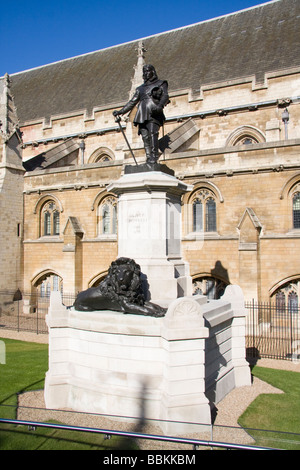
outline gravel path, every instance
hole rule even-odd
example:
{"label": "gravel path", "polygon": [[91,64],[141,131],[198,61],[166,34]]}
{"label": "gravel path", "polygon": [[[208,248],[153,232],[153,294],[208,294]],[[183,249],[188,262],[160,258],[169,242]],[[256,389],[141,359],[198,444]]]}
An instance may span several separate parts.
{"label": "gravel path", "polygon": [[[191,436],[200,439],[245,444],[253,444],[251,437],[238,425],[237,421],[239,417],[256,397],[263,393],[284,393],[255,377],[252,385],[236,388],[225,397],[221,402],[217,404],[217,412],[213,427],[206,432],[199,434],[195,434]],[[71,425],[102,428],[103,429],[115,429],[127,431],[137,431],[137,423],[127,423],[112,420],[102,416],[73,412],[70,410],[49,410],[45,409],[44,395],[43,391],[37,391],[35,392],[28,392],[19,396],[19,400],[18,419],[46,422],[52,419]],[[0,330],[0,337],[43,343],[48,343],[48,335],[37,335],[33,333],[16,332],[7,330]],[[256,364],[262,367],[268,367],[293,371],[300,372],[300,363],[294,363],[290,361],[283,361],[267,359],[260,359]],[[139,440],[139,448],[155,450],[165,449],[169,450],[174,449],[187,449],[187,446],[180,446],[177,444],[169,444],[156,441]],[[162,434],[161,429],[152,425],[143,428],[141,432],[152,434]]]}
{"label": "gravel path", "polygon": [[29,332],[9,330],[3,329],[0,328],[0,338],[7,338],[14,339],[22,341],[34,342],[48,344],[48,334],[38,334]]}

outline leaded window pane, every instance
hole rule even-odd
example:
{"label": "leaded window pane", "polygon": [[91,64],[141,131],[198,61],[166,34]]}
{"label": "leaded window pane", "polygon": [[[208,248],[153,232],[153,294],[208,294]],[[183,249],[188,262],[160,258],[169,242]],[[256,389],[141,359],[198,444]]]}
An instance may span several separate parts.
{"label": "leaded window pane", "polygon": [[51,286],[49,282],[47,282],[46,287],[46,293],[47,297],[50,297],[51,291]]}
{"label": "leaded window pane", "polygon": [[106,203],[102,208],[102,226],[103,234],[109,234],[110,232],[110,209],[108,205]]}
{"label": "leaded window pane", "polygon": [[193,231],[195,232],[199,232],[203,231],[203,205],[201,201],[197,200],[193,202]]}
{"label": "leaded window pane", "polygon": [[56,276],[53,276],[53,291],[58,291],[59,289],[59,281],[58,276],[54,275]]}
{"label": "leaded window pane", "polygon": [[51,215],[47,210],[44,214],[44,235],[47,236],[51,235]]}
{"label": "leaded window pane", "polygon": [[53,234],[55,235],[59,235],[60,227],[60,216],[58,211],[55,211],[53,214]]}
{"label": "leaded window pane", "polygon": [[40,286],[40,293],[41,297],[45,297],[46,290],[45,285],[45,284],[43,281]]}
{"label": "leaded window pane", "polygon": [[112,225],[112,233],[115,234],[117,233],[117,206],[116,203],[113,207]]}
{"label": "leaded window pane", "polygon": [[276,311],[279,313],[285,312],[285,307],[286,303],[285,296],[284,292],[280,291],[276,293]]}
{"label": "leaded window pane", "polygon": [[293,227],[297,229],[298,228],[300,228],[300,193],[296,193],[294,196],[293,201]]}
{"label": "leaded window pane", "polygon": [[294,292],[290,292],[288,296],[288,304],[289,312],[292,313],[297,313],[298,311],[298,295]]}
{"label": "leaded window pane", "polygon": [[216,205],[214,199],[210,198],[209,198],[206,203],[206,231],[209,232],[216,231]]}

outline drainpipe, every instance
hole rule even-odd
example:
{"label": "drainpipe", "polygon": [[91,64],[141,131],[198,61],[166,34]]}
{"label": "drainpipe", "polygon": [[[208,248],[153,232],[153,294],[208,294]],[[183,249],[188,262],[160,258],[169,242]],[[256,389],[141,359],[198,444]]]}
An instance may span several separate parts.
{"label": "drainpipe", "polygon": [[81,151],[81,163],[83,166],[84,162],[84,156],[85,144],[83,140],[82,140],[79,145],[79,147]]}
{"label": "drainpipe", "polygon": [[285,130],[285,140],[288,140],[288,129],[289,113],[287,108],[283,111],[282,116],[282,121],[284,122]]}

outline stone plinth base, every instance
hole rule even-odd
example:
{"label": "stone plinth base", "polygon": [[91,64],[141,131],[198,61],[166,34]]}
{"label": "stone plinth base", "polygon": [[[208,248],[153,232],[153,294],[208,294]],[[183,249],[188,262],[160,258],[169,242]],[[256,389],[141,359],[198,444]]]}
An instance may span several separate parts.
{"label": "stone plinth base", "polygon": [[[165,434],[171,433],[200,432],[200,424],[207,426],[211,424],[210,405],[205,395],[204,368],[204,354],[205,338],[209,335],[201,311],[201,299],[179,299],[172,302],[165,317],[158,318],[135,315],[128,315],[110,311],[102,311],[90,313],[76,311],[62,306],[58,293],[52,293],[51,304],[47,320],[50,331],[49,352],[50,360],[45,385],[45,400],[47,408],[71,408],[77,411],[106,414],[115,416],[140,418],[142,413],[145,419],[161,420],[157,423]],[[206,298],[202,296],[202,301],[206,303]],[[192,423],[187,426],[185,422]]]}
{"label": "stone plinth base", "polygon": [[238,286],[229,286],[226,291],[223,300],[208,302],[205,296],[182,297],[170,302],[165,318],[158,318],[136,315],[128,315],[111,311],[81,312],[63,307],[59,292],[52,293],[47,321],[49,329],[49,369],[46,375],[45,388],[46,407],[57,409],[70,408],[76,411],[110,415],[119,419],[127,417],[139,419],[155,420],[165,434],[182,434],[204,432],[211,423],[211,408],[235,387],[251,384],[250,370],[245,359],[245,310],[243,306],[243,296]]}

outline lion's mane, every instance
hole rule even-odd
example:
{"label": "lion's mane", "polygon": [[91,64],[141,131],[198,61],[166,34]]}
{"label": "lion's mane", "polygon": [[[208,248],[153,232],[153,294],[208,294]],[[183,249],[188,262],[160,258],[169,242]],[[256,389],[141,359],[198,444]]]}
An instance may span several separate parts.
{"label": "lion's mane", "polygon": [[[97,288],[101,294],[105,295],[113,300],[117,300],[125,296],[127,300],[138,305],[144,305],[145,300],[142,288],[142,283],[140,277],[141,270],[139,265],[133,260],[125,257],[121,257],[111,263],[106,278],[101,282]],[[125,265],[127,269],[133,271],[133,278],[129,287],[127,290],[120,290],[120,287],[117,281],[117,274],[119,267]]]}

